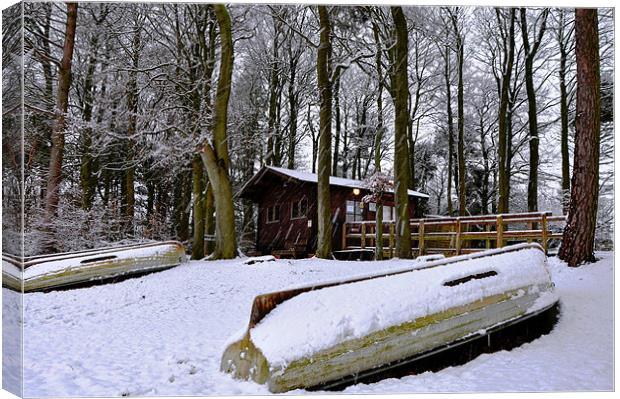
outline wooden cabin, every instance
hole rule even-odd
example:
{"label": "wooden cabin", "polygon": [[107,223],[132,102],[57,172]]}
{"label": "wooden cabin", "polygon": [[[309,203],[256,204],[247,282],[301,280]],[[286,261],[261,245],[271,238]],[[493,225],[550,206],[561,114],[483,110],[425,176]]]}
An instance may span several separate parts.
{"label": "wooden cabin", "polygon": [[[256,251],[261,254],[271,254],[282,257],[304,257],[312,255],[316,249],[317,237],[317,174],[277,167],[265,166],[244,185],[236,196],[253,201],[258,207],[257,218]],[[345,222],[375,220],[376,203],[363,203],[362,198],[369,193],[364,181],[335,177],[331,176],[330,181],[331,207],[332,213],[332,247],[334,251],[342,250],[342,227]],[[395,218],[394,195],[391,191],[382,196],[383,208],[383,218],[386,222]],[[410,218],[418,217],[418,201],[429,199],[427,194],[409,190]]]}

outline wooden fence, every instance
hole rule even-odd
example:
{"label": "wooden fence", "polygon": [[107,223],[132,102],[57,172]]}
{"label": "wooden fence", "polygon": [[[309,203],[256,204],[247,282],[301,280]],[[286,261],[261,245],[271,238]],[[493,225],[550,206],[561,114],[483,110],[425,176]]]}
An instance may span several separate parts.
{"label": "wooden fence", "polygon": [[[413,256],[419,256],[429,254],[442,254],[449,256],[470,253],[504,246],[509,243],[524,242],[539,242],[547,253],[550,243],[554,240],[561,240],[566,215],[553,216],[551,212],[536,212],[534,213],[524,213],[437,218],[414,219],[410,220],[410,224]],[[376,221],[371,221],[345,222],[342,231],[342,250],[371,250],[375,248],[376,232]],[[385,221],[383,225],[383,240],[384,256],[393,257],[395,246],[395,225],[393,221]]]}

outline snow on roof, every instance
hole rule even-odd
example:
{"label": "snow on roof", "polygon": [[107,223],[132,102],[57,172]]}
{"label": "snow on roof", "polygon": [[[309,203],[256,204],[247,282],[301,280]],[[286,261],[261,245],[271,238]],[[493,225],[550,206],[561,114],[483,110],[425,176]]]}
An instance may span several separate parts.
{"label": "snow on roof", "polygon": [[[297,180],[314,183],[318,183],[318,176],[317,174],[305,171],[294,170],[280,167],[266,166],[266,168],[281,174],[288,176]],[[367,189],[365,181],[330,176],[330,185],[355,188]],[[429,195],[412,190],[408,190],[408,195],[423,198],[429,198]]]}

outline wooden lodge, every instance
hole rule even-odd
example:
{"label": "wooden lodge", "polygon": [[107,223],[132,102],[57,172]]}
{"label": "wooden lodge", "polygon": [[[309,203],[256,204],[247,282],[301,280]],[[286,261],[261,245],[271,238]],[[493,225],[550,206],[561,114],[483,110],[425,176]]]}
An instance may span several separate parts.
{"label": "wooden lodge", "polygon": [[[257,220],[256,251],[262,254],[271,254],[282,257],[304,257],[312,255],[316,249],[317,237],[317,186],[318,178],[316,174],[277,167],[265,166],[244,185],[236,196],[254,201],[258,208]],[[345,250],[342,238],[345,233],[343,229],[346,223],[375,221],[376,203],[363,203],[363,197],[370,193],[363,181],[341,178],[331,176],[330,181],[331,209],[332,213],[332,245],[334,251]],[[383,218],[387,221],[393,220],[395,216],[394,193],[388,192],[382,196],[383,208]],[[429,198],[427,194],[409,190],[409,206],[411,218],[420,217],[418,202]]]}

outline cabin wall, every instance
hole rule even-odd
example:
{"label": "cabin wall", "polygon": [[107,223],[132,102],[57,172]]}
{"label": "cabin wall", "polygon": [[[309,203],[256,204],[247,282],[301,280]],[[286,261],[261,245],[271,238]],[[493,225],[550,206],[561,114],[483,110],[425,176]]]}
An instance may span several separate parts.
{"label": "cabin wall", "polygon": [[[316,189],[312,184],[289,182],[275,182],[263,192],[269,195],[262,195],[258,201],[258,219],[257,250],[268,255],[273,249],[284,249],[287,244],[305,242],[307,247],[311,247],[312,243],[316,241]],[[292,219],[291,215],[293,202],[303,198],[307,199],[308,208],[305,216]],[[280,216],[278,222],[267,222],[268,207],[278,206]],[[308,227],[309,219],[313,223]]]}
{"label": "cabin wall", "polygon": [[[257,236],[256,249],[264,254],[270,254],[273,250],[284,249],[294,243],[306,243],[307,254],[313,254],[317,244],[317,199],[316,184],[275,179],[268,179],[260,189],[261,194],[255,197],[258,205]],[[332,247],[334,251],[342,250],[342,228],[346,218],[346,204],[348,200],[361,201],[368,192],[363,190],[357,195],[353,193],[353,188],[333,186],[329,189],[331,193],[332,231]],[[307,199],[308,208],[305,217],[291,219],[292,203],[303,198]],[[280,216],[278,222],[267,222],[268,208],[278,205]],[[375,220],[375,212],[370,211],[368,204],[364,204],[362,212],[363,220]],[[385,194],[383,198],[384,206],[394,206],[394,198],[392,194]],[[415,198],[410,198],[410,217],[415,217],[417,205]]]}

